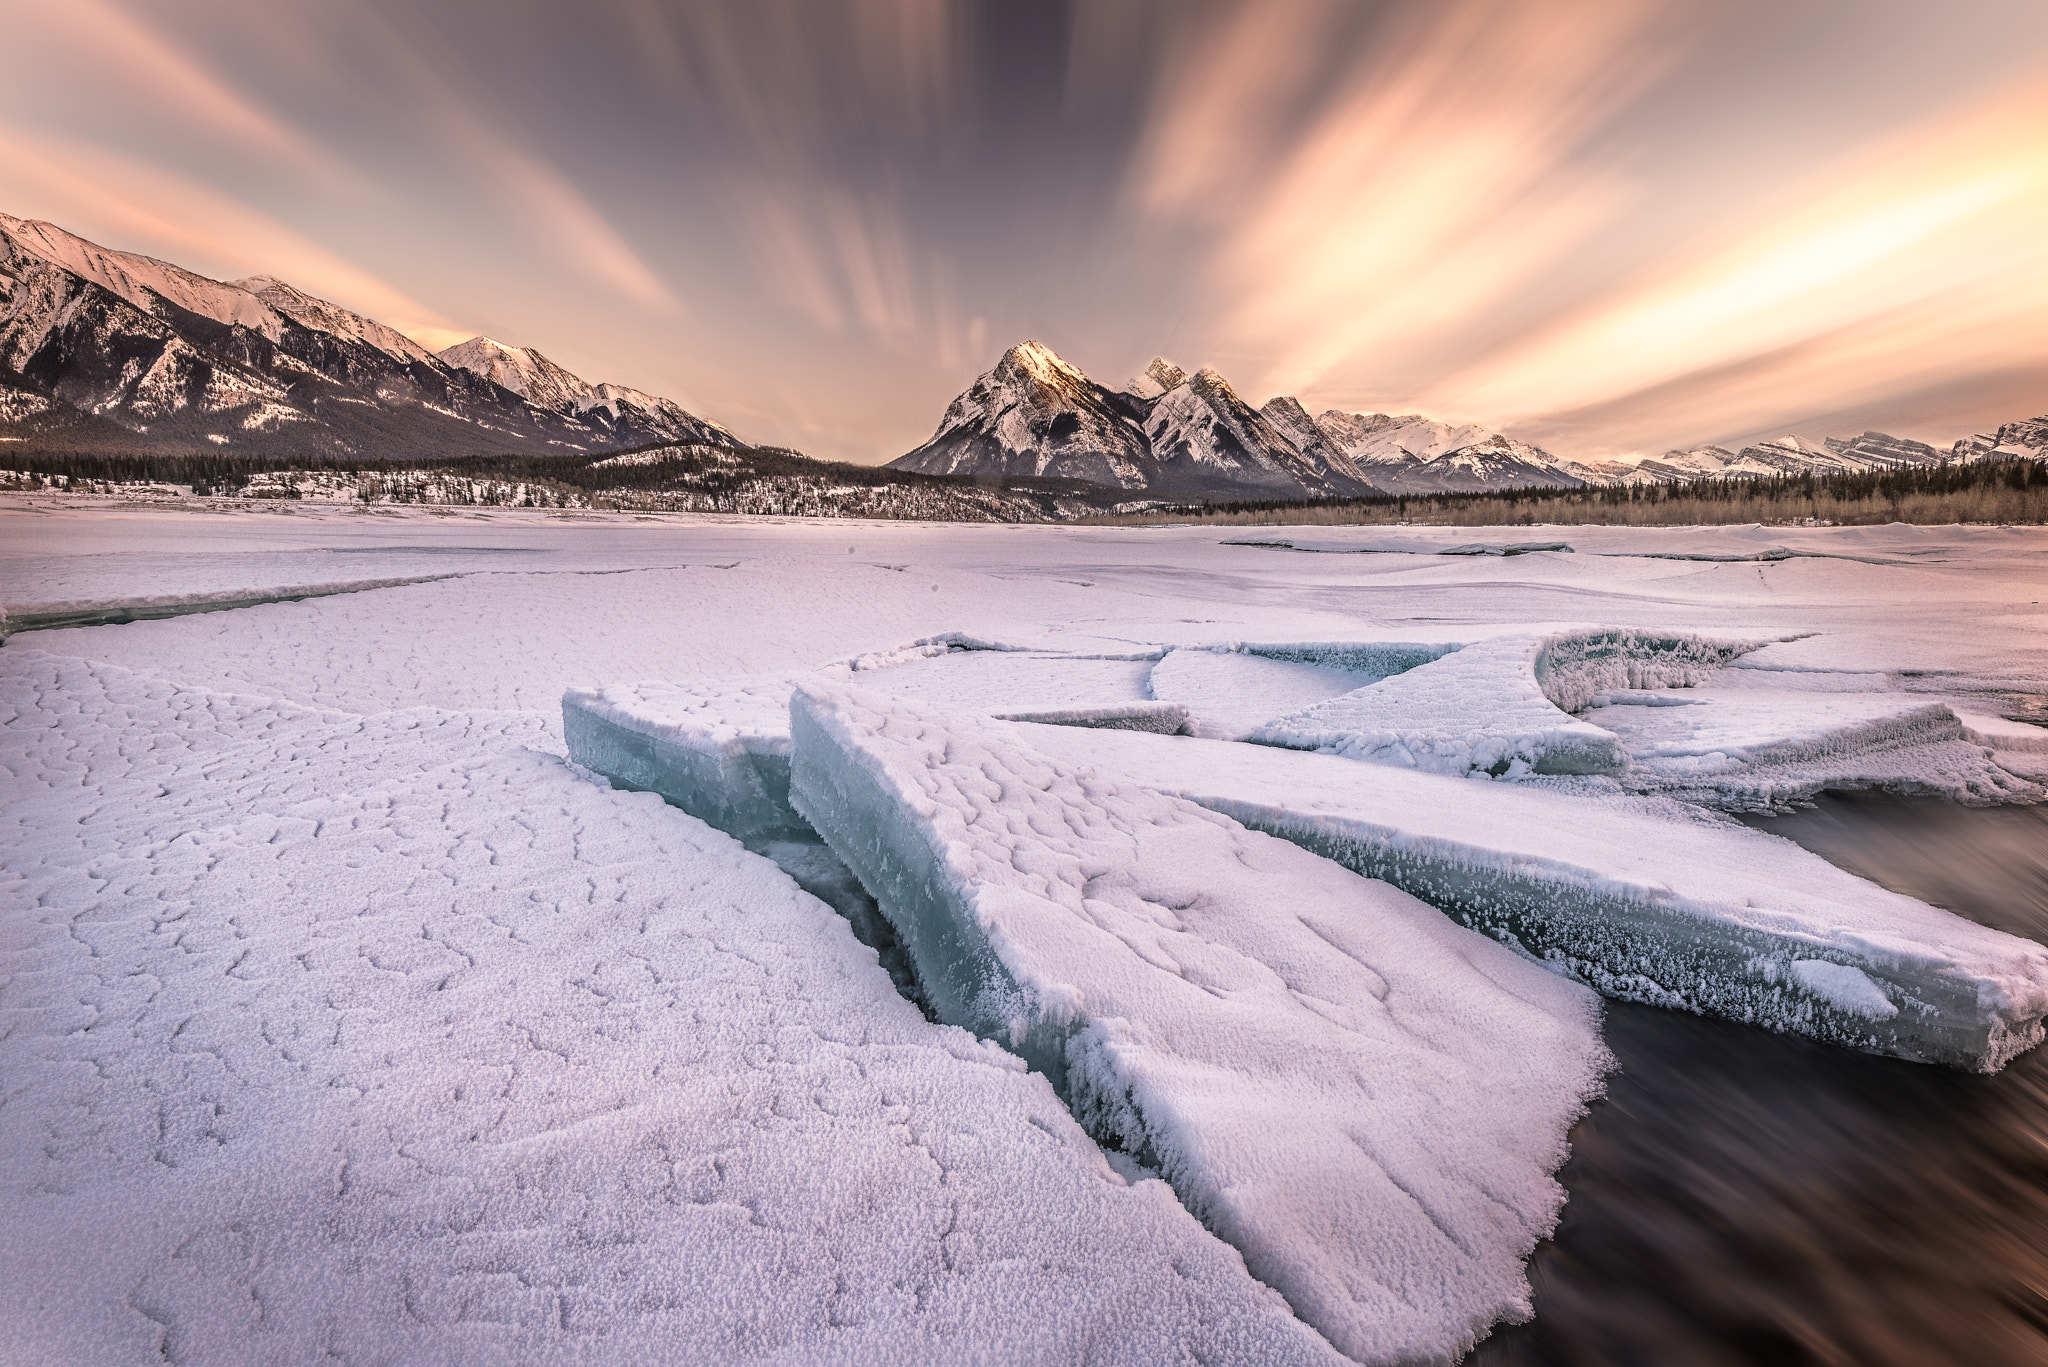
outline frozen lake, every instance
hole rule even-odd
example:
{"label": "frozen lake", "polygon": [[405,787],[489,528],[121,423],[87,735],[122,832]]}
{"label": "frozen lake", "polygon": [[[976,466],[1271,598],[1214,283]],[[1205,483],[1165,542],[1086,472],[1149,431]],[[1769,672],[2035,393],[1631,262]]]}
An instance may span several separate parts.
{"label": "frozen lake", "polygon": [[[509,1353],[524,1360],[1147,1361],[1326,1361],[1374,1353],[1370,1313],[1305,1307],[1283,1230],[1188,1207],[1198,1183],[1101,1149],[1018,1054],[919,1012],[842,918],[740,843],[646,794],[615,791],[565,762],[564,691],[803,672],[943,634],[1089,659],[1013,701],[1047,707],[1174,698],[1226,743],[1284,716],[1331,717],[1410,759],[1443,724],[1428,674],[1331,711],[1370,656],[1244,660],[1200,649],[1243,642],[1457,645],[1600,626],[1743,643],[1739,662],[1676,699],[1613,688],[1560,724],[1615,737],[1672,797],[1767,805],[1835,775],[2018,798],[2044,773],[2023,719],[2048,720],[2048,534],[2036,528],[1340,529],[1244,538],[1226,532],[292,508],[205,511],[15,496],[0,507],[5,763],[0,1275],[30,1359],[399,1360]],[[1606,1003],[1607,1093],[1572,1130],[1563,1221],[1530,1261],[1535,1322],[1496,1329],[1472,1360],[1982,1362],[2047,1348],[2038,1146],[2048,1119],[2040,1050],[1985,1078],[1622,1001]],[[1749,821],[1891,891],[2034,942],[2048,933],[2039,806],[1979,807],[1869,793]],[[1513,1257],[1484,1292],[1395,1290],[1394,1302],[1442,1307],[1444,1344],[1516,1308]],[[910,709],[1000,690],[979,656],[891,694]],[[1478,651],[1439,672],[1467,712],[1492,705]],[[1499,771],[1543,770],[1543,732],[1501,732]],[[1423,1266],[1396,1247],[1334,1279]],[[1570,551],[1442,554],[1560,540]],[[1540,1170],[1523,1207],[1543,1226]],[[1183,821],[1131,797],[1144,822]]]}

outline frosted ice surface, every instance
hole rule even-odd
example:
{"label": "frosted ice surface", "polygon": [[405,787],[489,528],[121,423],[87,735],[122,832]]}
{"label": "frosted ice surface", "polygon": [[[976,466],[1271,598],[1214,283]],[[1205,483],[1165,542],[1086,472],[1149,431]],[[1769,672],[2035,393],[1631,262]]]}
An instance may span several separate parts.
{"label": "frosted ice surface", "polygon": [[[1407,889],[1480,929],[1561,963],[1611,996],[1714,1014],[1875,1052],[1991,1072],[2041,1040],[2048,1007],[2048,949],[1877,887],[1784,840],[1663,800],[1585,794],[1354,765],[1340,758],[1196,739],[1087,733],[1026,726],[1032,746],[1068,764],[1086,764],[1186,798]],[[1841,993],[1786,966],[1816,959],[1864,973],[1897,1011],[1886,1018],[1842,1007]]]}
{"label": "frosted ice surface", "polygon": [[1253,731],[1251,739],[1265,744],[1324,751],[1358,760],[1448,774],[1617,774],[1628,766],[1624,748],[1612,732],[1567,714],[1613,688],[1657,688],[1698,682],[1749,647],[1741,643],[1623,629],[1586,628],[1557,633],[1504,635],[1465,646],[1454,653],[1352,692],[1285,715]]}
{"label": "frosted ice surface", "polygon": [[1711,774],[1763,762],[1836,756],[1886,745],[1962,738],[1962,728],[1945,705],[1903,693],[1773,693],[1750,689],[1722,691],[1709,686],[1687,690],[1681,695],[1691,707],[1643,706],[1672,695],[1610,695],[1594,710],[1601,726],[1621,737],[1633,766],[1661,775]]}
{"label": "frosted ice surface", "polygon": [[2048,752],[2048,728],[2022,721],[2016,721],[1993,714],[1973,711],[1951,704],[1951,708],[1962,728],[1965,739],[1992,749],[2020,753]]}
{"label": "frosted ice surface", "polygon": [[8,1353],[19,1360],[707,1362],[1335,1362],[1335,1356],[1156,1180],[1128,1180],[1109,1167],[1043,1078],[963,1031],[929,1024],[899,996],[842,919],[729,838],[645,795],[606,790],[535,748],[548,737],[539,714],[410,710],[363,717],[195,688],[8,646],[0,673],[0,1012],[0,1300],[9,1306]]}
{"label": "frosted ice surface", "polygon": [[1267,721],[1377,681],[1379,675],[1298,660],[1274,659],[1237,650],[1185,648],[1172,651],[1151,668],[1149,683],[1153,697],[1187,704],[1191,733],[1219,739],[1242,739]]}
{"label": "frosted ice surface", "polygon": [[1448,1361],[1498,1319],[1530,1314],[1523,1259],[1558,1216],[1565,1135],[1607,1066],[1592,993],[1450,922],[1421,901],[1189,803],[1048,759],[1017,742],[1025,727],[948,716],[847,686],[804,683],[793,697],[793,801],[874,894],[912,954],[940,1016],[1007,1044],[1053,1080],[1092,1131],[1163,1172],[1190,1209],[1243,1252],[1248,1266],[1339,1348],[1364,1362]]}
{"label": "frosted ice surface", "polygon": [[1897,1016],[1899,1008],[1867,974],[1848,965],[1813,958],[1792,961],[1788,966],[1790,974],[1812,994],[1829,1002],[1846,1013],[1881,1020]]}
{"label": "frosted ice surface", "polygon": [[[1805,799],[1823,790],[1876,786],[1941,795],[1964,802],[2024,800],[2029,784],[1987,755],[1982,733],[1970,734],[1949,707],[1924,695],[1763,689],[1748,683],[1725,689],[1714,683],[1678,694],[1616,693],[1596,697],[1592,716],[1620,738],[1629,758],[1628,785],[1725,808],[1763,808]],[[1690,706],[1652,706],[1675,696]]]}
{"label": "frosted ice surface", "polygon": [[1146,687],[1152,660],[1079,658],[1018,651],[955,649],[943,654],[878,669],[861,669],[857,678],[861,686],[890,696],[958,711],[982,712],[1058,709],[1152,699]]}

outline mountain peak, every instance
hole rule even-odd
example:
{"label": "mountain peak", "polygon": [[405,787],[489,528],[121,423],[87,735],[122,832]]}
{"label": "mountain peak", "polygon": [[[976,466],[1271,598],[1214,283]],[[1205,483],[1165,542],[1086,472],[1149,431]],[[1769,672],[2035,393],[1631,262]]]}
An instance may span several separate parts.
{"label": "mountain peak", "polygon": [[997,374],[1007,370],[1020,373],[1042,383],[1064,385],[1087,382],[1085,375],[1044,344],[1033,339],[1028,339],[1009,348],[997,365]]}
{"label": "mountain peak", "polygon": [[1145,400],[1154,399],[1186,382],[1188,376],[1180,367],[1163,357],[1155,356],[1140,374],[1127,383],[1124,392]]}

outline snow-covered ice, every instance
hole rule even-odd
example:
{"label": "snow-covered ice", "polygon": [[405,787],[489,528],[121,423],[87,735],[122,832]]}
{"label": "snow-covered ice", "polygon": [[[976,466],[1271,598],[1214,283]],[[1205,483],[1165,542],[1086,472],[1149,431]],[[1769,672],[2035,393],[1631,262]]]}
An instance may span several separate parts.
{"label": "snow-covered ice", "polygon": [[1391,644],[1373,649],[1352,643],[1307,644],[1230,643],[1226,646],[1170,650],[1151,670],[1148,687],[1155,698],[1178,701],[1188,706],[1190,733],[1218,739],[1242,739],[1278,717],[1355,690],[1442,655],[1454,646]]}
{"label": "snow-covered ice", "polygon": [[[2041,1040],[2048,1007],[2048,949],[1870,884],[1777,837],[1720,820],[1673,802],[1455,778],[1352,763],[1341,758],[1196,739],[1093,734],[1026,726],[1032,746],[1068,764],[1087,764],[1191,801],[1407,889],[1476,927],[1559,962],[1611,996],[1720,1015],[1882,1053],[1993,1072]],[[1815,982],[1839,983],[1853,972],[1895,1009],[1879,1013],[1840,1010],[1841,993],[1815,991]],[[1792,971],[1809,960],[1830,962],[1842,969]]]}
{"label": "snow-covered ice", "polygon": [[1629,629],[1585,629],[1549,634],[1507,634],[1480,641],[1381,681],[1272,720],[1250,733],[1255,741],[1440,773],[1531,774],[1618,774],[1628,766],[1627,751],[1614,733],[1571,715],[1598,694],[1615,689],[1670,688],[1696,683],[1748,648],[1747,643],[1714,641],[1683,633],[1658,634]]}
{"label": "snow-covered ice", "polygon": [[1599,696],[1589,715],[1619,738],[1628,755],[1630,785],[1724,808],[1765,808],[1810,797],[1823,790],[1882,786],[1978,802],[2006,801],[2029,796],[2030,782],[1996,760],[1995,747],[2027,748],[2038,729],[1993,718],[1972,729],[1949,707],[1924,695],[1706,686],[1681,693],[1624,692]]}
{"label": "snow-covered ice", "polygon": [[[1114,689],[1006,700],[1094,718],[1195,701],[1155,686],[1183,652],[1401,676],[1286,643],[1465,645],[1588,623],[1765,645],[1673,698],[1719,690],[1892,695],[1956,712],[1961,738],[1888,750],[1900,787],[1934,748],[2024,774],[2048,719],[2048,533],[2002,528],[1315,529],[1315,541],[1432,554],[1302,555],[1223,546],[1216,530],[994,527],[270,505],[218,512],[50,495],[0,497],[0,607],[124,615],[342,586],[358,591],[118,625],[18,632],[0,650],[0,687],[37,722],[1,732],[0,869],[11,908],[0,987],[0,1280],[15,1354],[42,1360],[514,1357],[523,1360],[1331,1360],[1331,1351],[1159,1182],[1103,1157],[1044,1079],[905,1003],[874,954],[768,861],[649,796],[613,790],[563,762],[562,694],[638,680],[723,692],[732,677],[902,670],[999,667],[952,651],[976,640],[1131,668]],[[1827,948],[1786,950],[1776,991],[1876,1033],[1909,1014],[1880,969]],[[1269,752],[1388,791],[1424,779],[1477,795],[1570,799],[1537,852],[1548,857],[1583,814],[1634,805],[1606,780],[1456,781],[1312,754]],[[852,878],[811,836],[752,843],[844,908]],[[1056,744],[1203,746],[1203,741],[1016,726]],[[1577,553],[1458,556],[1433,551],[1563,537]],[[754,736],[787,735],[786,699],[776,698]],[[900,648],[954,632],[944,658]],[[1228,681],[1208,699],[1270,705]],[[1636,850],[1647,881],[1668,837]]]}
{"label": "snow-covered ice", "polygon": [[1107,1164],[1039,1075],[962,1031],[925,1023],[834,913],[731,840],[649,796],[607,791],[544,752],[547,729],[533,714],[411,710],[364,717],[167,684],[121,669],[8,648],[5,704],[6,890],[0,1264],[21,1361],[820,1360],[1329,1360],[1329,1352],[1155,1181],[1131,1180]]}
{"label": "snow-covered ice", "polygon": [[793,699],[793,801],[876,897],[910,951],[940,1016],[1007,1045],[1053,1081],[1092,1130],[1163,1173],[1191,1210],[1244,1253],[1248,1266],[1343,1351],[1365,1362],[1443,1361],[1464,1352],[1497,1318],[1528,1315],[1524,1257],[1554,1222],[1562,1193],[1549,1176],[1564,1157],[1564,1135],[1605,1072],[1593,995],[1451,922],[1420,901],[1189,803],[1033,753],[1006,724],[958,718],[826,681],[799,688]]}

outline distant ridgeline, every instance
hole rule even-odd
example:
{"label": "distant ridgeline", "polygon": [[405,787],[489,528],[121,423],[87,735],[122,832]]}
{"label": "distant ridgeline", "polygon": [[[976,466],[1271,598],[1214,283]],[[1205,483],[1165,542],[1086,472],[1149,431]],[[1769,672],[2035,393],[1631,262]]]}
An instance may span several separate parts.
{"label": "distant ridgeline", "polygon": [[1454,425],[1423,416],[1329,410],[1313,415],[1296,398],[1281,396],[1254,410],[1213,368],[1190,374],[1162,357],[1119,390],[1099,384],[1039,342],[1016,345],[950,404],[930,441],[890,463],[892,468],[936,474],[1067,477],[1192,504],[1239,500],[1313,500],[1485,492],[1506,489],[1566,489],[1934,468],[1961,461],[2048,454],[2048,418],[2009,424],[1994,435],[1969,436],[1948,450],[1878,432],[1812,444],[1790,435],[1733,451],[1707,444],[1649,459],[1585,463],[1569,460],[1475,424]]}

